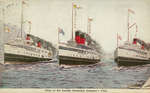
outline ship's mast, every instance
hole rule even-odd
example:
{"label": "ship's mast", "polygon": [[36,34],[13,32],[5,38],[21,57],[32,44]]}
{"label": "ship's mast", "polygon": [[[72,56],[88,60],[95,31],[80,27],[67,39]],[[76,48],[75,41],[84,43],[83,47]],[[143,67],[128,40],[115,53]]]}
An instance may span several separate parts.
{"label": "ship's mast", "polygon": [[3,31],[5,31],[5,9],[3,7],[2,11],[3,21]]}
{"label": "ship's mast", "polygon": [[74,29],[73,24],[73,2],[72,5],[72,42],[73,40],[73,29],[74,31],[73,27]]}
{"label": "ship's mast", "polygon": [[21,37],[22,39],[23,27],[23,7],[24,1],[22,0],[21,3]]}
{"label": "ship's mast", "polygon": [[76,19],[77,13],[77,9],[78,9],[82,8],[76,5],[77,4],[72,3],[72,42],[74,39],[74,32],[76,29]]}
{"label": "ship's mast", "polygon": [[0,4],[1,5],[0,10],[1,8],[1,13],[3,14],[0,14],[1,15],[3,16],[0,18],[3,18],[3,19],[0,19],[0,63],[3,64],[4,64],[4,34],[5,28],[4,27],[5,23],[4,25],[4,8],[2,4]]}
{"label": "ship's mast", "polygon": [[129,8],[128,10],[128,16],[127,21],[128,33],[128,38],[127,36],[128,39],[128,43],[129,41]]}
{"label": "ship's mast", "polygon": [[87,29],[87,34],[89,35],[91,32],[91,21],[93,21],[93,19],[89,17],[88,16],[88,20]]}
{"label": "ship's mast", "polygon": [[117,51],[118,49],[118,45],[119,47],[118,43],[119,39],[118,41],[118,32],[117,34],[117,38],[116,36],[117,40]]}
{"label": "ship's mast", "polygon": [[28,21],[29,25],[29,35],[31,32],[31,23],[32,25],[31,21]]}
{"label": "ship's mast", "polygon": [[130,13],[135,14],[135,12],[133,10],[129,9],[128,10],[128,14],[127,23],[128,31],[128,35],[127,39],[128,37],[128,42],[130,42],[130,31],[129,33],[130,29],[131,28],[136,25],[136,30],[137,32],[137,27],[136,22],[131,25],[130,24],[130,19],[129,21],[130,15],[129,16]]}
{"label": "ship's mast", "polygon": [[72,42],[74,39],[74,31],[76,28],[76,10],[77,6],[73,3],[72,4]]}

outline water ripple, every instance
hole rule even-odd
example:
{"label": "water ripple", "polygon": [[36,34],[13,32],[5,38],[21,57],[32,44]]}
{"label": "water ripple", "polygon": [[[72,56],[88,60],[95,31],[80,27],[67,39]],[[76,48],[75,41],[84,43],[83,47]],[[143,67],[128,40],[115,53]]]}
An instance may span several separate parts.
{"label": "water ripple", "polygon": [[145,81],[150,75],[150,64],[146,65],[139,66],[123,67],[125,66],[118,67],[115,62],[111,59],[107,59],[99,63],[91,65],[83,65],[73,66],[75,65],[70,66],[64,65],[60,65],[57,63],[47,63],[27,64],[6,64],[5,69],[6,69],[3,74],[2,86],[0,87],[9,88],[125,88],[129,85],[135,84],[142,85]]}

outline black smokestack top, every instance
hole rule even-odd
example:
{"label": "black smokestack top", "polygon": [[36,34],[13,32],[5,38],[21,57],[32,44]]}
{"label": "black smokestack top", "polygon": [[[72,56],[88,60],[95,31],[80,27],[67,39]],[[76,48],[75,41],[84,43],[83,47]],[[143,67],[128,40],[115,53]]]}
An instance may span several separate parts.
{"label": "black smokestack top", "polygon": [[135,39],[134,37],[133,41],[137,41],[136,37]]}
{"label": "black smokestack top", "polygon": [[85,38],[85,34],[83,33],[81,33],[80,36],[81,38]]}
{"label": "black smokestack top", "polygon": [[38,42],[41,42],[41,40],[38,40]]}
{"label": "black smokestack top", "polygon": [[76,31],[75,34],[75,36],[79,36],[80,35],[80,31]]}
{"label": "black smokestack top", "polygon": [[27,36],[30,36],[28,33]]}

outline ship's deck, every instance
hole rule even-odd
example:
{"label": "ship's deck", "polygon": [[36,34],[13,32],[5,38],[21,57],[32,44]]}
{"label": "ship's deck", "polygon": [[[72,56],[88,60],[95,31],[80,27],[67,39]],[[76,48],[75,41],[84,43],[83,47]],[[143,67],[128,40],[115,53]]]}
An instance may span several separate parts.
{"label": "ship's deck", "polygon": [[95,50],[87,46],[83,45],[79,44],[81,45],[76,45],[72,46],[74,45],[64,44],[60,44],[59,47],[59,49],[61,49],[73,51],[86,50],[91,50],[89,51],[93,50]]}

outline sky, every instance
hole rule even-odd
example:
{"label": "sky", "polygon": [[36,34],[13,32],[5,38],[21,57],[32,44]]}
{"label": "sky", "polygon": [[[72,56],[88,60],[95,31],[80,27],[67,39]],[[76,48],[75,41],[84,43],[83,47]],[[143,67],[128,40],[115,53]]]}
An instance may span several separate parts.
{"label": "sky", "polygon": [[[55,45],[59,44],[58,43],[58,35],[59,37],[61,42],[66,42],[66,41],[71,39],[72,25],[72,3],[74,3],[81,7],[81,9],[77,10],[77,19],[76,23],[77,29],[78,29],[84,32],[87,32],[87,18],[90,17],[94,19],[91,23],[91,37],[95,39],[102,47],[106,52],[113,52],[116,47],[117,43],[116,44],[117,38],[117,32],[122,38],[122,40],[118,42],[120,43],[118,44],[123,44],[123,42],[127,40],[127,23],[128,9],[132,9],[135,13],[136,14],[130,14],[130,22],[132,25],[135,21],[137,23],[138,27],[137,37],[147,42],[150,42],[150,30],[149,32],[150,26],[150,11],[149,13],[150,7],[150,1],[148,0],[24,0],[26,4],[23,7],[23,20],[27,20],[32,22],[31,29],[31,34],[42,38],[53,43]],[[21,10],[21,0],[5,0],[6,4],[4,5],[5,11],[6,9],[5,16],[5,21],[6,23],[10,23],[16,25],[20,28]],[[26,21],[23,26],[24,29],[28,34],[29,30],[29,25]],[[135,27],[133,27],[130,31],[130,36],[132,39],[135,34]],[[65,35],[58,34],[58,27],[62,28],[65,33]],[[11,5],[7,8],[5,7],[9,4]]]}

